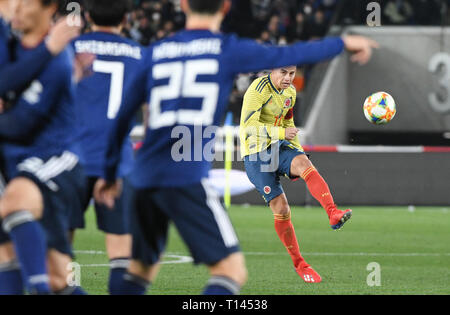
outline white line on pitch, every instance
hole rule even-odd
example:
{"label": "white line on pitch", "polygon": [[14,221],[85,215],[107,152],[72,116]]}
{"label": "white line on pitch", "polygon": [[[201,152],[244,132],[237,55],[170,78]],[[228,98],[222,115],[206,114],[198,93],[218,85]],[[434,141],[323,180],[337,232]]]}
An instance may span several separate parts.
{"label": "white line on pitch", "polygon": [[[174,255],[170,254],[167,254],[163,256],[166,258],[172,258],[176,260],[166,260],[161,262],[161,264],[174,264],[189,263],[193,261],[193,259],[192,258],[188,256]],[[79,266],[82,267],[110,267],[110,264],[83,264]],[[88,251],[84,251],[85,254]]]}

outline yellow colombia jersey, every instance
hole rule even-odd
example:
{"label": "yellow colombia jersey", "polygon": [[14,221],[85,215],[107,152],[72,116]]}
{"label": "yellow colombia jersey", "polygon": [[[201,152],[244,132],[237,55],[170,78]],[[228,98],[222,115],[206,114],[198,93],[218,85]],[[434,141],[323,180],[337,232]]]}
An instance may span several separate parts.
{"label": "yellow colombia jersey", "polygon": [[[270,75],[257,78],[249,87],[244,96],[240,124],[240,131],[241,153],[242,157],[252,154],[260,152],[268,148],[271,144],[280,140],[285,140],[285,129],[288,127],[294,127],[293,110],[296,100],[296,91],[293,86],[281,91],[277,90],[272,83]],[[293,146],[303,151],[297,136],[294,139],[289,141]]]}

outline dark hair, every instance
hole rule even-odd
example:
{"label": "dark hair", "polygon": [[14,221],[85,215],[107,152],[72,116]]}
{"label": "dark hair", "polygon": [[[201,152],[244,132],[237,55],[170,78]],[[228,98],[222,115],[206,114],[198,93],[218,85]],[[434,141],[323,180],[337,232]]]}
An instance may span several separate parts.
{"label": "dark hair", "polygon": [[122,23],[123,20],[126,15],[131,9],[131,0],[85,0],[85,6],[88,13],[94,24],[101,26],[117,26]]}
{"label": "dark hair", "polygon": [[196,13],[205,14],[213,14],[217,13],[223,4],[224,0],[188,0],[189,5],[192,11]]}

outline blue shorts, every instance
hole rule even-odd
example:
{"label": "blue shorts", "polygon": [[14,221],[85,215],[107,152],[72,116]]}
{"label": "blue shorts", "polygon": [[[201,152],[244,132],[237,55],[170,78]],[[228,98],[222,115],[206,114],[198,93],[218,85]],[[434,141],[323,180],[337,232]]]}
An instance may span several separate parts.
{"label": "blue shorts", "polygon": [[159,261],[161,255],[165,250],[170,222],[174,223],[180,235],[186,244],[196,264],[201,263],[213,265],[233,253],[240,251],[239,243],[233,227],[225,210],[221,204],[217,195],[205,180],[200,183],[184,187],[139,189],[134,192],[133,201],[134,205],[131,226],[133,238],[132,258],[148,265],[152,265]]}
{"label": "blue shorts", "polygon": [[[292,160],[299,155],[305,154],[304,152],[296,148],[287,141],[283,140],[273,145],[265,151],[250,155],[244,158],[244,164],[248,178],[255,186],[257,190],[262,196],[268,205],[272,199],[284,193],[283,189],[280,182],[280,177],[285,176],[293,180],[298,180],[300,177],[291,176],[290,171]],[[278,149],[278,153],[273,148]]]}
{"label": "blue shorts", "polygon": [[81,207],[85,190],[85,176],[82,167],[79,165],[77,156],[70,152],[66,152],[59,156],[53,157],[45,161],[38,158],[31,158],[24,161],[18,165],[18,173],[16,177],[24,177],[29,179],[37,185],[42,195],[44,203],[44,208],[43,215],[40,221],[45,233],[48,248],[57,250],[61,253],[72,256],[72,249],[68,238],[69,222],[69,218],[73,208]]}
{"label": "blue shorts", "polygon": [[[119,199],[116,200],[114,209],[110,209],[106,206],[95,202],[94,206],[96,214],[97,224],[98,229],[106,233],[120,235],[122,235],[130,233],[129,224],[129,210],[130,205],[129,200],[130,192],[131,188],[128,180],[124,178],[123,183],[122,193]],[[81,207],[72,211],[70,219],[70,230],[81,229],[85,229],[85,213],[89,207],[90,202],[93,196],[93,192],[95,184],[99,177],[88,177],[86,181],[86,188],[84,200]]]}

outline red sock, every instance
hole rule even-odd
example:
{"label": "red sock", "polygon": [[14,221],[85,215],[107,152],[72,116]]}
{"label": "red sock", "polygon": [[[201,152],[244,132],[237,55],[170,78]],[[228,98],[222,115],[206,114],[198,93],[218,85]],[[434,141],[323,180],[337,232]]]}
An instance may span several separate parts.
{"label": "red sock", "polygon": [[284,245],[292,259],[294,266],[297,267],[300,263],[300,262],[304,260],[300,252],[298,243],[296,237],[295,231],[291,221],[290,213],[286,215],[274,214],[274,221],[275,229],[281,241]]}
{"label": "red sock", "polygon": [[320,174],[314,167],[309,167],[301,176],[305,181],[310,192],[315,199],[318,200],[322,207],[324,208],[330,218],[331,211],[337,209],[327,184]]}

